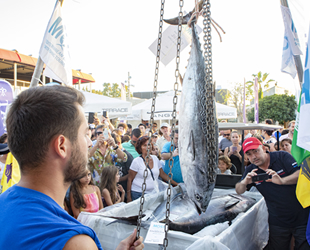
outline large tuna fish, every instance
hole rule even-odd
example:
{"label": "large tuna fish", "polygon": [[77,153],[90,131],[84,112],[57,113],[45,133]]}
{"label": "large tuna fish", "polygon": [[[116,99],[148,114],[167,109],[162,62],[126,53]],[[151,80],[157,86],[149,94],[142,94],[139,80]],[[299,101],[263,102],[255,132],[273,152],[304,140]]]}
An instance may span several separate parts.
{"label": "large tuna fish", "polygon": [[[256,201],[252,198],[235,194],[220,196],[212,198],[206,211],[200,215],[197,212],[193,203],[190,199],[183,198],[181,194],[177,194],[171,200],[169,224],[169,229],[183,232],[193,234],[199,231],[205,227],[211,225],[228,221],[230,222],[237,217],[238,214],[242,212],[246,212],[250,207],[254,205]],[[166,208],[166,203],[164,202],[157,207],[148,221],[157,221],[164,222],[166,218],[165,216]]]}
{"label": "large tuna fish", "polygon": [[[212,195],[215,184],[216,175],[215,166],[208,166],[208,150],[212,150],[207,147],[207,121],[206,98],[205,63],[194,22],[191,23],[192,35],[192,39],[190,56],[182,85],[182,93],[180,105],[179,122],[179,150],[180,164],[183,178],[189,198],[194,202],[199,213],[205,212]],[[218,133],[217,122],[216,118],[215,101],[212,115],[216,123],[213,133],[214,142],[216,157],[215,162],[217,162],[218,154],[218,141],[217,143]],[[176,24],[175,19],[164,20],[171,24]],[[188,15],[182,20],[186,23],[188,19]]]}

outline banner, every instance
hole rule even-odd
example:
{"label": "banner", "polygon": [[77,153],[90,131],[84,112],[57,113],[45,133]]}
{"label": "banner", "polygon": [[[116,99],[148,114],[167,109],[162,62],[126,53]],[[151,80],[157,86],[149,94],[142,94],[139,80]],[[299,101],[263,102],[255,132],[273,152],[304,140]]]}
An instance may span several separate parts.
{"label": "banner", "polygon": [[254,88],[254,120],[257,125],[259,122],[259,112],[258,107],[259,109],[258,104],[258,91],[259,87],[258,83],[258,79],[259,78],[255,77]]}
{"label": "banner", "polygon": [[19,165],[17,161],[11,153],[8,153],[6,163],[5,162],[5,167],[2,178],[1,182],[2,188],[2,192],[6,191],[8,188],[19,182],[19,181],[21,177],[20,172]]}
{"label": "banner", "polygon": [[66,30],[61,13],[61,5],[59,1],[57,1],[51,18],[49,22],[44,36],[39,55],[46,66],[44,73],[44,75],[51,78],[63,83],[67,85],[72,85],[72,77],[71,58],[69,52],[69,48]]}
{"label": "banner", "polygon": [[281,5],[281,8],[282,14],[285,30],[283,46],[282,59],[281,71],[290,74],[294,79],[297,73],[297,72],[293,55],[302,55],[302,52],[301,52],[299,40],[297,35],[297,31],[292,18],[289,8]]}
{"label": "banner", "polygon": [[12,87],[10,83],[4,80],[0,80],[0,110],[1,114],[0,119],[1,119],[0,124],[0,136],[7,132],[6,127],[5,118],[7,107],[7,106],[11,104],[14,98],[14,93]]}

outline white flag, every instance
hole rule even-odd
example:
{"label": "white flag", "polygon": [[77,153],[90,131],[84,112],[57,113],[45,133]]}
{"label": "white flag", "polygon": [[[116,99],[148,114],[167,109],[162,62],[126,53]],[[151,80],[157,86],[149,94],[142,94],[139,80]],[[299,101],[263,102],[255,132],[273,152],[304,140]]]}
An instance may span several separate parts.
{"label": "white flag", "polygon": [[302,52],[301,52],[299,40],[297,35],[297,31],[294,25],[291,14],[289,8],[281,5],[281,8],[285,31],[283,46],[282,60],[281,71],[290,74],[294,79],[297,73],[297,72],[294,60],[293,55],[302,55]]}
{"label": "white flag", "polygon": [[126,95],[125,84],[123,83],[121,83],[121,100],[126,101]]}
{"label": "white flag", "polygon": [[299,115],[296,120],[297,124],[296,125],[298,129],[297,143],[297,147],[298,146],[308,151],[310,151],[310,129],[309,131],[310,118],[309,113],[310,115],[310,61],[309,63],[310,55],[309,47],[310,45],[310,28],[309,26],[309,31],[307,47],[305,65],[305,66],[302,89],[300,101],[300,110]]}
{"label": "white flag", "polygon": [[67,85],[72,85],[72,75],[71,60],[69,52],[69,48],[66,30],[61,13],[61,5],[59,1],[57,1],[51,18],[48,24],[41,47],[39,55],[46,66],[44,73],[44,75],[61,82]]}

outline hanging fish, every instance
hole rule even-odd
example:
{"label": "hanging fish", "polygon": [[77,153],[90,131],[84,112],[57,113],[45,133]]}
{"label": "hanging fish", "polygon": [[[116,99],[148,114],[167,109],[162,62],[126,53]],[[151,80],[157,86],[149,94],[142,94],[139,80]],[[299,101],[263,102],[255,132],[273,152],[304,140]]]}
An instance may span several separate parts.
{"label": "hanging fish", "polygon": [[[194,21],[191,23],[192,35],[192,39],[190,56],[185,75],[182,82],[182,93],[180,105],[179,120],[179,155],[182,174],[188,197],[193,201],[196,206],[198,213],[205,212],[210,201],[215,184],[216,176],[215,166],[208,166],[208,153],[211,149],[207,145],[207,117],[206,96],[205,63]],[[213,135],[214,140],[212,145],[216,145],[213,149],[216,156],[215,162],[217,163],[218,157],[218,132],[214,97],[213,99],[214,105],[214,109],[211,113],[215,122],[214,127],[214,131],[210,131]],[[186,15],[182,23],[187,23],[190,16]],[[177,23],[171,19],[165,21],[172,24]]]}

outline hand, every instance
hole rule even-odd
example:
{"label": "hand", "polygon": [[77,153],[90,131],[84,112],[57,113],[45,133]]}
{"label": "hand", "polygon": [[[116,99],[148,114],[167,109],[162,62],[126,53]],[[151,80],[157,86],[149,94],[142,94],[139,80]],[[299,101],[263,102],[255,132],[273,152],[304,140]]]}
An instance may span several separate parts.
{"label": "hand", "polygon": [[107,139],[106,140],[109,146],[112,146],[114,149],[116,146],[114,139],[111,137]]}
{"label": "hand", "polygon": [[247,185],[252,183],[252,177],[257,175],[256,171],[259,169],[254,169],[249,173],[247,175],[241,182],[243,182],[243,184]]}
{"label": "hand", "polygon": [[138,230],[134,229],[133,233],[128,237],[125,239],[121,241],[116,250],[140,250],[144,248],[144,244],[141,242],[143,242],[143,238],[141,235],[137,241],[136,238],[137,231]]}
{"label": "hand", "polygon": [[175,157],[179,155],[179,153],[178,148],[176,148],[173,153],[173,157]]}
{"label": "hand", "polygon": [[127,203],[131,202],[132,200],[131,195],[128,195],[128,192],[127,195]]}
{"label": "hand", "polygon": [[103,117],[101,123],[104,124],[105,124],[105,120],[106,121],[110,124],[110,120],[109,117]]}
{"label": "hand", "polygon": [[104,145],[104,140],[105,142],[103,135],[99,135],[97,138],[97,143],[96,144],[98,147],[102,145],[103,143]]}
{"label": "hand", "polygon": [[272,178],[265,181],[267,182],[271,182],[279,185],[283,185],[283,180],[275,171],[271,169],[267,169],[266,172],[267,174],[272,175]]}
{"label": "hand", "polygon": [[121,186],[119,183],[117,187],[120,192],[125,193],[125,191],[123,187],[122,188],[122,184]]}
{"label": "hand", "polygon": [[97,126],[101,124],[99,118],[98,117],[94,117],[94,124]]}

